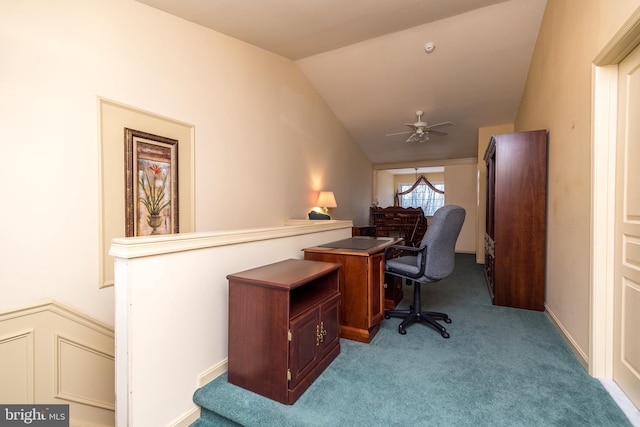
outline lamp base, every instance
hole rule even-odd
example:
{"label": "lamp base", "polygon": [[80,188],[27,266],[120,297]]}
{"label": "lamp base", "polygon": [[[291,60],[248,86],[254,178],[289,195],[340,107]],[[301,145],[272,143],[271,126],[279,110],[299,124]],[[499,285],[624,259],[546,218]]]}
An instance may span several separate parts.
{"label": "lamp base", "polygon": [[327,215],[311,210],[308,215],[310,220],[329,220],[331,219],[329,215]]}

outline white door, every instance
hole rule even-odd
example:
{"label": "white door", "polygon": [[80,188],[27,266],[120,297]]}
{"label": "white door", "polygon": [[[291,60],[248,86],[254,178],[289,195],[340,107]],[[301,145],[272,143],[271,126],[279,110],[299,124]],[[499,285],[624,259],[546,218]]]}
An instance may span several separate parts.
{"label": "white door", "polygon": [[636,47],[619,65],[617,154],[616,167],[615,271],[614,308],[614,355],[613,378],[636,406],[640,408],[640,47]]}

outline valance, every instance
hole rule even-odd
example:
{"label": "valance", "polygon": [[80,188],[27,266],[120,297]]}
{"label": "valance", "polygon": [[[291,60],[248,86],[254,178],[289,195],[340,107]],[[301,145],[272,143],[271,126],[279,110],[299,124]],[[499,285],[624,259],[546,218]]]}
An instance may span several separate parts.
{"label": "valance", "polygon": [[408,190],[401,192],[396,191],[394,198],[394,206],[400,206],[399,200],[399,196],[407,194],[415,190],[416,187],[423,181],[429,188],[435,192],[440,194],[444,194],[444,191],[437,188],[426,179],[422,174],[416,181]]}

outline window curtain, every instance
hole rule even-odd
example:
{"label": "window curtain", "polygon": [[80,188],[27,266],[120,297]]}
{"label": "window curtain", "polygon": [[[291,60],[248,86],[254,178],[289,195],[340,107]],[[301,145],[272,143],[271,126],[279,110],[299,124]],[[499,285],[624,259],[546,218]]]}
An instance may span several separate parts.
{"label": "window curtain", "polygon": [[433,192],[440,194],[444,194],[444,191],[437,188],[431,183],[423,176],[420,176],[412,186],[408,189],[402,192],[396,191],[394,198],[394,206],[400,206],[400,196],[408,194],[415,190],[422,183],[428,186]]}

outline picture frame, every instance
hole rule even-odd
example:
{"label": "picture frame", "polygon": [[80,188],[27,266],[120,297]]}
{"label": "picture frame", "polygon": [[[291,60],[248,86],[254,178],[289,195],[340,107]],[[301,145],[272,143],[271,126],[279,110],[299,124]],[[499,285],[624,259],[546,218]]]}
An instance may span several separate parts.
{"label": "picture frame", "polygon": [[125,155],[125,201],[126,237],[168,234],[179,233],[178,160],[178,140],[160,136],[124,127]]}

